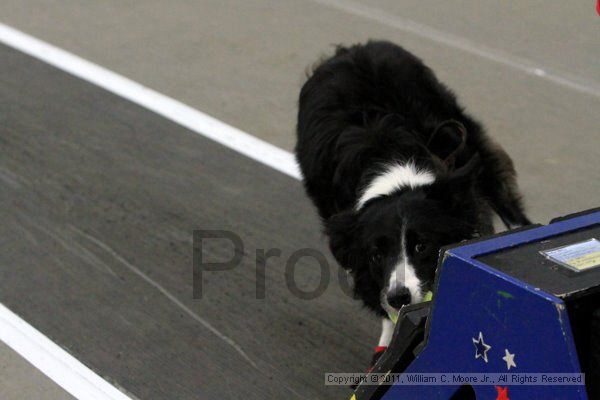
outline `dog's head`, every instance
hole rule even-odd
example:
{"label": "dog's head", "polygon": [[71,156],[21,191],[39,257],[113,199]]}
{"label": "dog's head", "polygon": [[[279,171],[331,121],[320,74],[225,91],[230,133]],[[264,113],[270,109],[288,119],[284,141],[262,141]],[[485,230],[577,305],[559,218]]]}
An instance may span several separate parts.
{"label": "dog's head", "polygon": [[[413,164],[400,165],[389,168],[375,179],[364,191],[356,207],[333,216],[325,224],[332,252],[342,267],[351,273],[355,282],[355,292],[368,306],[389,313],[399,309],[403,305],[421,302],[426,291],[431,290],[440,247],[478,236],[481,225],[482,211],[473,187],[478,173],[480,161],[478,156],[474,156],[468,163],[459,169],[433,172],[424,170],[419,171]],[[396,185],[393,179],[409,179],[409,185]]]}

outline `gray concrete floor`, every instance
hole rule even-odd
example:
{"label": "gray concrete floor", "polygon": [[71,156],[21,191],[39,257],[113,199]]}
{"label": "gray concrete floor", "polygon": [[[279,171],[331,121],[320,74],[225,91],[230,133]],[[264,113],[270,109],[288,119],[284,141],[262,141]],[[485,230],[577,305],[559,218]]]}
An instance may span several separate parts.
{"label": "gray concrete floor", "polygon": [[[493,0],[468,0],[448,2],[412,0],[393,1],[389,0],[226,0],[170,2],[154,0],[124,3],[117,0],[98,2],[5,0],[0,3],[0,21],[52,43],[186,103],[220,119],[288,150],[292,150],[296,98],[307,66],[338,43],[354,43],[372,37],[390,39],[405,46],[423,58],[457,93],[469,111],[483,121],[492,135],[505,147],[515,160],[531,218],[544,223],[554,216],[596,206],[600,204],[600,171],[596,163],[600,156],[600,80],[600,20],[591,1],[530,0],[511,5]],[[492,49],[497,59],[528,63],[588,88],[596,94],[583,93],[467,51],[451,47],[434,37],[440,32],[457,37],[456,42],[477,52]]]}
{"label": "gray concrete floor", "polygon": [[[458,95],[469,111],[483,121],[492,135],[508,150],[515,160],[532,218],[538,221],[597,205],[600,173],[591,163],[599,157],[600,98],[598,73],[600,66],[600,22],[592,3],[532,0],[510,5],[501,2],[471,0],[451,2],[379,0],[375,2],[343,0],[226,0],[170,2],[154,0],[124,4],[120,1],[86,2],[4,0],[0,6],[0,20],[118,72],[288,150],[293,148],[296,101],[306,68],[321,55],[330,52],[334,43],[354,43],[370,38],[386,38],[402,44],[423,58]],[[407,20],[462,38],[462,42],[479,49],[495,49],[501,58],[531,60],[534,65],[568,78],[596,90],[595,96],[576,91],[406,30]]]}
{"label": "gray concrete floor", "polygon": [[22,358],[5,344],[0,341],[0,398],[3,400],[22,400],[26,399],[47,400],[70,400],[74,398]]}

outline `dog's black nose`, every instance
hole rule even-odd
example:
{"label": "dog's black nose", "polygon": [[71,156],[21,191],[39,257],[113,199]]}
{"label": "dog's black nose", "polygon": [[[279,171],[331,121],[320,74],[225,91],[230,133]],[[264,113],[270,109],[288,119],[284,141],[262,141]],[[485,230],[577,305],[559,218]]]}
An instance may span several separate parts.
{"label": "dog's black nose", "polygon": [[393,307],[397,309],[401,308],[402,306],[411,303],[411,295],[409,289],[405,287],[397,287],[387,292],[387,300],[389,304]]}

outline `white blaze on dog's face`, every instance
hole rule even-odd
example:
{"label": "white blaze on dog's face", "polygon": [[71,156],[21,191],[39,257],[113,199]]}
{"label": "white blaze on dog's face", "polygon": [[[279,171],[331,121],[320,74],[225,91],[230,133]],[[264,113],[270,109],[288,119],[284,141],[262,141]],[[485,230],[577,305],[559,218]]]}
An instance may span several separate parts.
{"label": "white blaze on dog's face", "polygon": [[407,250],[406,225],[405,223],[402,228],[402,237],[400,238],[401,246],[401,251],[397,259],[398,260],[391,270],[387,282],[382,291],[382,306],[389,314],[397,312],[403,305],[417,303],[421,302],[423,295],[422,287],[423,283],[416,273],[415,267],[411,262]]}
{"label": "white blaze on dog's face", "polygon": [[[398,239],[400,246],[396,261],[391,270],[386,268],[389,272],[384,274],[385,283],[381,294],[382,307],[389,313],[397,311],[403,304],[417,303],[421,301],[423,294],[421,281],[417,275],[407,250],[407,229],[406,222],[404,222]],[[379,197],[386,196],[394,192],[406,189],[410,190],[429,185],[435,181],[435,176],[431,171],[418,169],[412,161],[407,163],[389,166],[379,175],[373,179],[363,192],[356,205],[356,209],[360,210],[369,201]]]}

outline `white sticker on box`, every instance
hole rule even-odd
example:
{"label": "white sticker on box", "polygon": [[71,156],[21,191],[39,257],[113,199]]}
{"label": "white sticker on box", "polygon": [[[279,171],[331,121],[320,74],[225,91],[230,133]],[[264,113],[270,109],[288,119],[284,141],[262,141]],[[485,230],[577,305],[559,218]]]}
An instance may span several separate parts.
{"label": "white sticker on box", "polygon": [[600,266],[600,241],[594,238],[592,239],[544,251],[540,251],[540,253],[555,262],[578,272],[579,272]]}

